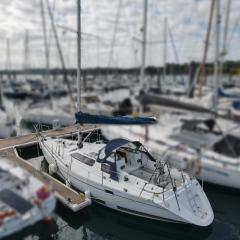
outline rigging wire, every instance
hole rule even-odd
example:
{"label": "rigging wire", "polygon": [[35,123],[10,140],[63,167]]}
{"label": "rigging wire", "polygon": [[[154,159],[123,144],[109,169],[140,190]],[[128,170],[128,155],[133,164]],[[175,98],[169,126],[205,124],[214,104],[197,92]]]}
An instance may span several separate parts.
{"label": "rigging wire", "polygon": [[[177,50],[173,36],[171,29],[168,23],[167,25],[168,31],[170,39],[172,45],[173,51],[175,58],[175,59],[178,65],[179,64],[180,64],[179,56]],[[184,79],[182,75],[181,76],[180,74],[182,83],[185,87],[185,91],[186,89],[186,85],[183,83],[185,83]]]}
{"label": "rigging wire", "polygon": [[122,3],[124,2],[121,0],[119,0],[117,11],[117,13],[114,25],[114,29],[113,36],[111,44],[109,57],[108,64],[108,68],[110,67],[113,60],[114,49],[114,45],[116,41],[117,31],[118,33],[119,22],[121,15]]}

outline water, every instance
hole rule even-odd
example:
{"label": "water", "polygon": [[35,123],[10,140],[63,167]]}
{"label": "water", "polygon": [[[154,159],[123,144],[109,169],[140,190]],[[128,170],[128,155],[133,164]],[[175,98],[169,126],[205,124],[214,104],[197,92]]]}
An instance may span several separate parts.
{"label": "water", "polygon": [[236,190],[231,190],[211,185],[206,185],[205,190],[214,210],[215,216],[215,220],[211,226],[203,228],[187,225],[182,225],[149,220],[144,219],[128,215],[94,204],[82,212],[74,213],[59,204],[53,217],[54,221],[50,224],[40,223],[34,226],[24,230],[8,239],[18,240],[23,239],[27,240],[32,239],[52,239],[93,240],[124,240],[128,239],[149,240],[178,240],[182,239],[195,240],[220,240],[235,240],[240,239],[240,213],[239,208],[240,196],[240,192]]}

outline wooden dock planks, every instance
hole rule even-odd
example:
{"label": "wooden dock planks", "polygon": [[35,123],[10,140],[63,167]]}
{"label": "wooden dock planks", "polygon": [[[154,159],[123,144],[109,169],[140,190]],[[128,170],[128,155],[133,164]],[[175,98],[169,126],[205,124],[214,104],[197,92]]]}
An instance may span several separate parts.
{"label": "wooden dock planks", "polygon": [[[26,144],[28,143],[35,142],[37,141],[37,137],[35,133],[30,133],[32,134],[29,134],[21,136],[12,137],[5,139],[1,139],[0,142],[0,150],[6,148],[13,147]],[[42,132],[45,136],[58,137],[56,136],[70,135],[77,132],[77,125],[73,125],[68,127],[62,128],[58,130],[50,130]],[[84,125],[86,126],[82,126],[81,129],[82,132],[86,132],[99,129],[98,128],[98,127],[94,125]]]}

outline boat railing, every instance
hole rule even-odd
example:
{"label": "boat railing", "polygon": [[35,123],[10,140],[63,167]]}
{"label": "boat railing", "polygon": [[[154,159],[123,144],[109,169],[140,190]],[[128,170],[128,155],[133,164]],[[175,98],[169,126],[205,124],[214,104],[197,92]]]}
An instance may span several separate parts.
{"label": "boat railing", "polygon": [[[81,165],[84,169],[85,171],[86,169],[88,179],[92,178],[90,177],[92,176],[97,177],[101,179],[102,186],[106,178],[103,171],[101,171],[101,174],[99,174],[95,172],[89,171],[89,169]],[[150,190],[152,191],[146,189],[142,187],[135,186],[135,188],[139,189],[140,193],[144,189],[144,191],[154,195],[170,193],[171,191],[171,189],[166,190],[166,189],[162,187],[163,191],[159,192],[154,191]],[[110,170],[107,174],[111,175],[111,173],[115,173],[116,174],[123,179],[126,177],[126,174],[116,171]],[[145,182],[144,185],[145,188],[148,184],[152,184],[149,182]],[[72,158],[71,156],[70,163],[71,163],[70,165],[72,166]],[[69,171],[71,170],[71,166],[68,170]],[[141,193],[138,195],[141,196]]]}
{"label": "boat railing", "polygon": [[[156,180],[155,179],[156,184],[158,182],[160,178],[162,173],[164,172],[165,166],[167,167],[168,175],[169,179],[170,177],[171,189],[168,190],[173,190],[173,191],[176,201],[178,208],[179,211],[180,209],[180,207],[176,192],[177,190],[177,186],[175,182],[173,180],[170,170],[168,159],[170,156],[171,152],[171,148],[167,148],[163,154],[162,159],[159,161],[158,162],[156,167],[150,178],[148,183],[145,183],[145,184],[142,189],[139,196],[141,196],[142,192],[145,191],[145,188],[147,184],[151,183],[152,180],[154,176],[158,173],[158,176]],[[183,185],[187,184],[186,183],[182,170],[181,169],[181,174]],[[164,194],[166,191],[165,192],[165,187],[161,187],[163,188],[163,193],[162,191],[163,196],[163,200],[165,203],[165,198]]]}
{"label": "boat railing", "polygon": [[189,176],[191,181],[200,175],[201,170],[201,166],[200,161],[202,159],[203,155],[203,151],[198,151],[196,155],[190,155],[182,156],[182,160],[183,166],[179,166],[178,164],[175,164],[175,160],[173,156],[177,155],[177,154],[179,150],[177,147],[172,147],[168,149],[169,151],[168,159],[167,159],[170,165],[172,165],[181,172],[183,182],[185,183],[186,181],[183,172],[187,173]]}
{"label": "boat railing", "polygon": [[[143,187],[134,186],[136,187],[134,188],[138,188],[140,192],[139,196],[141,196],[142,192],[144,191],[150,193],[154,195],[163,194],[163,199],[165,199],[165,194],[167,193],[171,194],[169,193],[173,190],[177,203],[178,203],[177,197],[176,194],[177,187],[172,178],[170,171],[170,169],[167,162],[165,162],[159,161],[158,164],[163,164],[163,168],[166,164],[168,171],[168,176],[170,176],[170,181],[172,188],[168,189],[161,187],[164,190],[160,192],[159,192],[147,190],[146,187],[146,186],[150,184],[152,185],[151,181],[145,182]],[[89,168],[85,167],[82,163],[80,168],[84,168],[86,170],[88,178],[89,180],[91,177],[92,176],[90,175],[99,177],[101,179],[101,183],[103,184],[105,179],[106,179],[106,176],[104,176],[104,172],[102,170],[100,175],[95,172],[89,171]],[[111,175],[111,173],[117,174],[119,176],[117,177],[122,177],[122,179],[124,179],[128,173],[126,171],[126,174],[121,172],[117,171],[110,170],[107,174]],[[54,155],[59,156],[58,153],[58,149],[57,145],[55,150],[53,147],[53,145],[51,149],[52,155]],[[69,173],[72,167],[72,157],[71,157],[68,168],[68,177],[70,177],[70,173]]]}

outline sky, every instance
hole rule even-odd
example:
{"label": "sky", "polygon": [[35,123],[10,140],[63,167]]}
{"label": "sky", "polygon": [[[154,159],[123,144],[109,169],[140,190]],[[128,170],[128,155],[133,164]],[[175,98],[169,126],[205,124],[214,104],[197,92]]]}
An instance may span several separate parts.
{"label": "sky", "polygon": [[[82,0],[82,67],[135,67],[140,65],[141,59],[141,33],[143,13],[143,0]],[[178,62],[182,63],[192,61],[201,61],[203,53],[211,2],[210,0],[148,0],[147,49],[146,65],[163,66],[164,40],[164,19],[167,19],[168,30],[166,46],[167,52],[167,62]],[[8,67],[20,69],[26,66],[33,68],[46,66],[42,25],[40,0],[0,0],[0,70]],[[76,67],[76,33],[66,30],[65,28],[76,29],[76,0],[49,0],[54,16],[55,23],[66,66],[72,68]],[[240,35],[240,0],[232,0],[228,33],[226,59],[235,60],[240,60],[240,49],[239,45]],[[46,0],[44,0],[44,10],[47,27],[48,43],[50,51],[50,67],[56,67],[61,66],[48,12],[46,6]],[[221,50],[223,41],[224,26],[226,15],[227,0],[221,0]],[[214,57],[214,28],[212,28],[208,57],[208,61],[212,61]],[[29,38],[28,45],[24,44],[26,35],[28,31]],[[24,54],[26,46],[29,50],[29,54]],[[177,51],[177,58],[174,50],[174,44]],[[7,50],[7,38],[9,43],[9,50]],[[172,32],[172,40],[169,33]]]}

